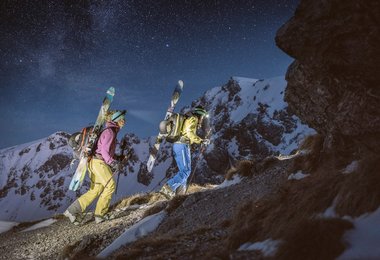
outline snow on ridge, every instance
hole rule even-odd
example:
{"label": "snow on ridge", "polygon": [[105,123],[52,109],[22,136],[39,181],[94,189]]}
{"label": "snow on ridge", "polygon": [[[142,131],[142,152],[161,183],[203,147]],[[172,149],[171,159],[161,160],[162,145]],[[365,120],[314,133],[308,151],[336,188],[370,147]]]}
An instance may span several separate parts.
{"label": "snow on ridge", "polygon": [[246,251],[257,250],[262,252],[265,257],[271,257],[275,256],[277,250],[282,241],[281,240],[277,240],[267,239],[267,240],[260,242],[250,243],[246,243],[240,246],[238,250],[239,251]]}
{"label": "snow on ridge", "polygon": [[309,176],[311,174],[306,174],[301,171],[298,171],[298,172],[291,174],[288,176],[288,180],[300,180]]}
{"label": "snow on ridge", "polygon": [[26,232],[38,229],[45,227],[47,227],[51,225],[56,222],[57,222],[57,219],[48,219],[43,221],[42,221],[32,226],[21,231],[22,232]]}
{"label": "snow on ridge", "polygon": [[239,175],[234,175],[232,179],[230,180],[225,180],[219,185],[214,188],[216,189],[220,189],[230,186],[240,183],[242,181],[242,177]]}
{"label": "snow on ridge", "polygon": [[240,92],[238,94],[241,99],[239,106],[233,111],[231,111],[231,120],[236,123],[240,121],[249,113],[255,111],[260,105],[258,104],[263,104],[267,106],[267,112],[269,116],[272,116],[275,110],[279,110],[283,109],[287,106],[284,100],[283,94],[286,86],[285,78],[282,76],[273,78],[261,80],[244,78],[238,77],[233,77],[237,82],[241,88]]}
{"label": "snow on ridge", "polygon": [[0,149],[0,154],[5,153],[7,153],[12,150],[19,151],[20,151],[28,147],[35,146],[46,141],[50,138],[54,138],[54,139],[58,136],[62,136],[62,134],[69,134],[63,131],[57,131],[49,135],[49,136],[34,140],[24,143]]}
{"label": "snow on ridge", "polygon": [[25,148],[33,145],[37,143],[44,142],[42,141],[46,140],[46,136],[45,138],[43,138],[36,140],[21,144],[1,149],[0,150],[0,154],[7,153],[13,150],[21,150]]}
{"label": "snow on ridge", "polygon": [[344,242],[351,245],[345,249],[345,251],[336,259],[340,260],[349,259],[379,259],[380,251],[380,247],[378,246],[380,239],[380,207],[376,211],[369,213],[364,214],[352,220],[355,228],[346,231],[343,237]]}
{"label": "snow on ridge", "polygon": [[134,225],[129,228],[115,240],[107,247],[100,252],[96,257],[102,258],[106,258],[111,254],[124,245],[133,242],[142,237],[154,231],[164,219],[167,215],[166,211],[162,211],[152,215],[151,215],[134,224]]}
{"label": "snow on ridge", "polygon": [[232,79],[236,81],[239,85],[242,84],[246,85],[247,84],[251,84],[251,85],[257,82],[258,81],[260,80],[258,79],[250,78],[237,76],[233,76]]}
{"label": "snow on ridge", "polygon": [[[230,117],[233,122],[236,123],[240,122],[247,114],[256,111],[260,103],[266,104],[270,106],[268,109],[271,115],[273,114],[274,110],[282,109],[286,107],[286,104],[283,100],[283,94],[286,84],[284,76],[282,76],[266,79],[258,79],[234,76],[230,78],[236,81],[239,85],[241,89],[237,94],[241,99],[238,105],[233,106],[232,103],[228,105],[228,96],[224,90],[223,92],[223,86],[215,87],[207,91],[204,95],[207,101],[210,102],[210,109],[214,109],[220,105],[227,105],[230,113]],[[219,115],[213,115],[216,117]]]}
{"label": "snow on ridge", "polygon": [[[302,123],[298,117],[289,115],[290,124],[284,125],[287,123],[281,118],[286,118],[288,113],[286,109],[288,105],[284,100],[284,94],[287,83],[284,76],[279,76],[267,79],[258,79],[234,76],[230,78],[235,81],[240,87],[236,87],[230,83],[217,87],[212,88],[203,95],[210,111],[211,124],[219,124],[222,120],[225,127],[229,127],[240,124],[243,119],[247,118],[248,115],[253,115],[253,123],[259,120],[261,124],[267,123],[268,129],[271,125],[283,128],[288,127],[282,134],[281,142],[276,145],[270,143],[265,137],[261,137],[259,133],[257,138],[272,150],[277,151],[283,154],[289,154],[298,147],[300,142],[308,135],[315,133],[315,131]],[[221,133],[215,133],[214,139],[221,135]],[[292,124],[294,124],[293,130],[289,130]]]}
{"label": "snow on ridge", "polygon": [[18,225],[20,223],[15,222],[1,221],[0,222],[0,234],[8,231],[13,228],[13,227]]}
{"label": "snow on ridge", "polygon": [[[6,197],[0,200],[0,205],[3,210],[0,213],[0,219],[14,221],[32,221],[48,217],[65,207],[68,202],[75,194],[65,194],[65,190],[66,184],[72,173],[69,168],[69,161],[71,160],[72,152],[71,148],[67,146],[67,140],[68,134],[61,132],[56,132],[44,138],[27,143],[11,147],[0,151],[0,187],[1,195]],[[64,193],[66,198],[62,197]]]}
{"label": "snow on ridge", "polygon": [[62,141],[63,136],[60,134],[64,132],[57,132],[47,137],[31,142],[23,144],[0,150],[0,155],[1,159],[0,164],[0,169],[8,169],[14,168],[15,170],[23,168],[25,166],[35,169],[36,166],[46,161],[46,159],[50,157],[55,154],[62,153],[71,156],[72,152],[70,148],[66,145],[67,143]]}

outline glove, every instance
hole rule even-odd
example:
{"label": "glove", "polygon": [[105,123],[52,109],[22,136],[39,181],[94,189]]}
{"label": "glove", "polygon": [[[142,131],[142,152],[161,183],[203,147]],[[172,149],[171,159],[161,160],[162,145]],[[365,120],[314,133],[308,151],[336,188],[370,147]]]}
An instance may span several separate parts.
{"label": "glove", "polygon": [[161,144],[163,141],[163,137],[158,136],[156,140],[156,143]]}
{"label": "glove", "polygon": [[120,161],[120,162],[124,160],[126,157],[125,155],[116,155],[114,156],[115,160]]}
{"label": "glove", "polygon": [[208,145],[210,144],[210,139],[203,139],[202,142],[202,144],[207,146]]}
{"label": "glove", "polygon": [[110,164],[111,169],[113,172],[120,171],[122,169],[122,165],[119,161],[115,160]]}

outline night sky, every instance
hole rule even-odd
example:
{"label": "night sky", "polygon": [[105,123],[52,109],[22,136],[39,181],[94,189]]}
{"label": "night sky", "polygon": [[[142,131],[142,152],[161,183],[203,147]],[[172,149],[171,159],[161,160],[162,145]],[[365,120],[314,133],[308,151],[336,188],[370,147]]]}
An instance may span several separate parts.
{"label": "night sky", "polygon": [[117,89],[112,109],[128,109],[127,122],[121,133],[132,132],[141,137],[156,135],[159,121],[163,118],[169,103],[172,91],[179,78],[185,82],[185,88],[176,110],[189,104],[211,88],[226,83],[231,76],[238,76],[254,78],[267,78],[284,75],[292,59],[275,46],[274,39],[277,29],[293,15],[299,0],[257,0],[245,1],[219,0],[209,1],[195,0],[169,1],[153,0],[149,1],[139,0],[87,1],[2,0],[0,4],[0,119],[2,123],[0,133],[0,149],[46,137],[57,131],[72,133],[93,122],[96,118],[101,102],[108,87],[113,86]]}

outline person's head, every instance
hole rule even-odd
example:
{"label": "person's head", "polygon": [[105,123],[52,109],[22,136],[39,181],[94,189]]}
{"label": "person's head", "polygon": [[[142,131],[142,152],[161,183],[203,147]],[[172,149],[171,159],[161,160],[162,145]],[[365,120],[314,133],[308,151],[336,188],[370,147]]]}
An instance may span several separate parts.
{"label": "person's head", "polygon": [[198,120],[199,118],[198,124],[201,124],[204,118],[208,116],[208,114],[206,110],[205,111],[204,107],[199,105],[200,106],[195,107],[192,112],[192,113],[198,117]]}
{"label": "person's head", "polygon": [[115,112],[114,110],[110,116],[110,121],[115,122],[121,129],[124,126],[125,122],[125,118],[126,110],[116,110]]}

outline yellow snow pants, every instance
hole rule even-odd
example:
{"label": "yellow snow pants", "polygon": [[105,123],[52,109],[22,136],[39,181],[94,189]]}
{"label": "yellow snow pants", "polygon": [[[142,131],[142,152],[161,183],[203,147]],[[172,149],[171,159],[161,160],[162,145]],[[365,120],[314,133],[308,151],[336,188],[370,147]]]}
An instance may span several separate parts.
{"label": "yellow snow pants", "polygon": [[116,187],[113,179],[112,172],[109,166],[102,160],[93,158],[88,165],[89,173],[91,181],[91,186],[89,190],[78,199],[82,210],[82,212],[99,196],[100,196],[96,205],[95,214],[99,216],[104,216],[108,211],[109,206],[114,192]]}

